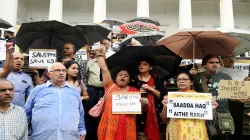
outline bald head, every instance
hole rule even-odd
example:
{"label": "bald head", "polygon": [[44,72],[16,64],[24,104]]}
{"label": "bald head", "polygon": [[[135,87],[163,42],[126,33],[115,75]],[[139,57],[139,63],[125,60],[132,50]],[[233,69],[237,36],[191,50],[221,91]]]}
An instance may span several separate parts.
{"label": "bald head", "polygon": [[4,107],[2,106],[4,106],[8,107],[13,98],[14,94],[14,88],[12,83],[5,79],[2,79],[1,77],[0,82],[0,106]]}
{"label": "bald head", "polygon": [[58,86],[62,86],[64,83],[66,76],[66,70],[65,66],[61,63],[57,63],[59,62],[55,63],[49,66],[48,69],[48,76],[50,77],[51,81],[52,84]]}
{"label": "bald head", "polygon": [[19,52],[15,52],[14,54],[13,52],[13,71],[16,71],[14,72],[19,71],[20,71],[24,64],[24,55],[23,54]]}
{"label": "bald head", "polygon": [[73,58],[73,55],[75,51],[75,47],[74,44],[70,43],[65,43],[64,46],[64,55],[69,57],[72,58]]}

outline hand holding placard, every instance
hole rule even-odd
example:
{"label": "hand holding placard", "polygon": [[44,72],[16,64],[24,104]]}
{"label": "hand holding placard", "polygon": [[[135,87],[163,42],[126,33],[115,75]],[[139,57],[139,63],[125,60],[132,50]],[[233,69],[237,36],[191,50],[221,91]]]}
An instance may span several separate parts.
{"label": "hand holding placard", "polygon": [[133,92],[121,93],[117,92],[112,94],[112,114],[141,114],[141,103],[140,101],[141,97],[141,93],[139,92]]}
{"label": "hand holding placard", "polygon": [[220,80],[220,86],[218,91],[219,93],[218,98],[222,98],[237,99],[245,99],[249,98],[250,89],[249,84],[250,86],[250,81],[243,81],[227,80]]}
{"label": "hand holding placard", "polygon": [[197,119],[212,120],[212,102],[211,104],[212,99],[212,95],[209,93],[196,93],[176,92],[169,92],[168,95],[167,113],[167,117],[170,118],[180,118],[193,119]]}

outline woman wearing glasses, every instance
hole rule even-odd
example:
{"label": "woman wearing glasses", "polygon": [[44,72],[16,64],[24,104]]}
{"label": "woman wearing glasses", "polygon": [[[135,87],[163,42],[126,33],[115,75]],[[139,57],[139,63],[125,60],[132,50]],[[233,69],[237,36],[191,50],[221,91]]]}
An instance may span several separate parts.
{"label": "woman wearing glasses", "polygon": [[81,99],[84,100],[88,100],[89,98],[87,91],[87,89],[85,85],[81,79],[81,77],[79,71],[79,66],[77,62],[73,60],[71,60],[64,63],[65,68],[66,66],[67,72],[66,77],[66,81],[70,84],[76,87],[81,94]]}
{"label": "woman wearing glasses", "polygon": [[[169,120],[168,120],[167,115],[167,109],[168,97],[166,96],[164,96],[164,98],[162,102],[163,106],[163,111],[162,109],[161,117],[163,121],[168,121],[166,136],[166,140],[180,140],[184,139],[199,140],[207,140],[208,138],[205,122],[205,120],[191,119],[178,119],[172,118]],[[192,90],[191,89],[193,82],[193,78],[191,74],[189,73],[180,73],[177,77],[177,86],[179,90],[179,92],[194,92],[196,91]],[[214,109],[217,107],[217,103],[214,101],[212,102],[213,106],[213,110]]]}

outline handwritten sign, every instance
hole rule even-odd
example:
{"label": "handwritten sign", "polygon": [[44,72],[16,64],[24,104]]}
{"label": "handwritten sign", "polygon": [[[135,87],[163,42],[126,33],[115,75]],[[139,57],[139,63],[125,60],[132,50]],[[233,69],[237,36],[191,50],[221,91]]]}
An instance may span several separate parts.
{"label": "handwritten sign", "polygon": [[220,71],[227,74],[231,76],[233,80],[244,80],[246,76],[247,78],[249,71],[248,69],[242,69],[234,68],[236,69],[232,68],[222,68]]}
{"label": "handwritten sign", "polygon": [[234,69],[245,70],[249,70],[249,66],[250,64],[244,63],[235,63],[233,67]]}
{"label": "handwritten sign", "polygon": [[117,92],[112,94],[112,114],[141,114],[141,105],[140,101],[139,101],[141,97],[141,93],[139,92],[135,92],[121,93]]}
{"label": "handwritten sign", "polygon": [[6,40],[2,39],[0,39],[0,60],[5,60],[6,58],[6,48],[5,43],[6,45]]}
{"label": "handwritten sign", "polygon": [[78,61],[86,60],[87,58],[87,53],[86,49],[81,49],[77,51],[74,55],[75,60]]}
{"label": "handwritten sign", "polygon": [[220,80],[219,89],[218,91],[219,93],[218,97],[221,98],[238,99],[244,99],[249,97],[250,91],[250,81],[243,81],[227,80]]}
{"label": "handwritten sign", "polygon": [[29,52],[29,66],[32,66],[38,68],[46,68],[49,67],[47,66],[56,62],[56,50],[50,49],[30,49]]}
{"label": "handwritten sign", "polygon": [[168,95],[168,100],[167,117],[170,118],[177,118],[196,119],[211,120],[213,119],[212,106],[212,102],[211,104],[212,98],[212,97],[211,93],[196,93],[178,92],[169,92]]}
{"label": "handwritten sign", "polygon": [[194,61],[191,59],[182,59],[181,64],[180,62],[180,66],[190,65],[196,63],[197,64],[201,64],[202,60],[200,59],[195,59]]}

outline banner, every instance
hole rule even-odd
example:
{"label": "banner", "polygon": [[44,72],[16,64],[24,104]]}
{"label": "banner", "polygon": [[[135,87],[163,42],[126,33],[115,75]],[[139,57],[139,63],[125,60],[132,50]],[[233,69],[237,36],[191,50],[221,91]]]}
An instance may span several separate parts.
{"label": "banner", "polygon": [[211,93],[198,93],[178,92],[169,92],[168,95],[167,113],[167,117],[170,118],[177,118],[196,119],[211,120],[213,119],[212,106],[212,97]]}
{"label": "banner", "polygon": [[141,93],[139,92],[133,92],[121,93],[117,92],[112,94],[112,114],[141,114],[141,105],[140,101],[141,97]]}
{"label": "banner", "polygon": [[46,68],[49,67],[47,66],[56,62],[56,50],[50,49],[30,49],[29,52],[29,66],[32,66],[38,68]]}
{"label": "banner", "polygon": [[[233,68],[223,68],[219,70],[221,71],[220,72],[226,73],[227,74],[231,76],[233,80],[244,80],[246,76],[247,78],[249,71],[248,69]],[[243,66],[241,65],[236,65],[238,66]],[[240,67],[242,68],[244,67]]]}
{"label": "banner", "polygon": [[6,45],[6,40],[1,38],[0,39],[0,60],[6,60],[6,48],[5,43]]}
{"label": "banner", "polygon": [[243,81],[227,80],[220,80],[219,88],[218,93],[219,93],[218,98],[222,98],[237,99],[245,99],[249,97],[250,93],[250,81]]}

